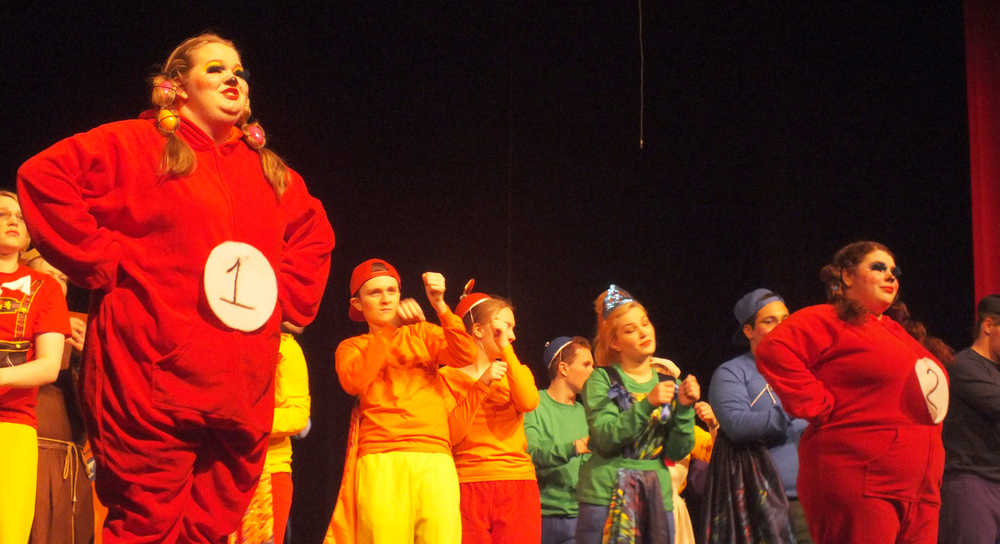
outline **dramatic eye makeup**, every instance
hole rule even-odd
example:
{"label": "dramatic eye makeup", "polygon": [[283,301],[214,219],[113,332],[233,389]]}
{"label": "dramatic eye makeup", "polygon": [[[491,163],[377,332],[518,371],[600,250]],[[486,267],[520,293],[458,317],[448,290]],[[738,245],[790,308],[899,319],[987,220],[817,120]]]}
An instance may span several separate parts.
{"label": "dramatic eye makeup", "polygon": [[[216,60],[214,61],[209,61],[205,67],[205,72],[211,74],[226,72],[226,65],[221,61]],[[249,71],[240,65],[238,64],[232,68],[232,74],[244,81],[249,81]]]}
{"label": "dramatic eye makeup", "polygon": [[222,62],[216,61],[212,61],[207,63],[205,69],[205,73],[220,73],[226,70]]}
{"label": "dramatic eye makeup", "polygon": [[[878,272],[884,272],[889,270],[888,266],[884,263],[880,261],[870,263],[870,270]],[[901,279],[901,271],[899,267],[893,267],[890,271],[893,276],[897,279]]]}

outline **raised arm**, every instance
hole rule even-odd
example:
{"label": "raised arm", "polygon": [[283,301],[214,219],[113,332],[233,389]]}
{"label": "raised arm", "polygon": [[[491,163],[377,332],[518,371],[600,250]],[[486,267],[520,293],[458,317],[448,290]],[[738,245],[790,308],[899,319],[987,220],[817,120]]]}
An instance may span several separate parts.
{"label": "raised arm", "polygon": [[511,391],[511,399],[515,409],[521,413],[530,412],[537,407],[539,400],[539,394],[530,368],[520,362],[512,347],[509,343],[502,348],[503,360],[507,363],[508,369],[507,375]]}
{"label": "raised arm", "polygon": [[427,331],[425,341],[429,347],[437,353],[437,360],[434,364],[441,364],[456,367],[462,367],[475,362],[479,350],[473,337],[467,333],[460,317],[454,314],[444,301],[445,285],[445,279],[443,275],[433,272],[425,272],[422,276],[425,286],[425,291],[431,305],[437,313],[441,326],[440,330],[425,327],[421,330]]}

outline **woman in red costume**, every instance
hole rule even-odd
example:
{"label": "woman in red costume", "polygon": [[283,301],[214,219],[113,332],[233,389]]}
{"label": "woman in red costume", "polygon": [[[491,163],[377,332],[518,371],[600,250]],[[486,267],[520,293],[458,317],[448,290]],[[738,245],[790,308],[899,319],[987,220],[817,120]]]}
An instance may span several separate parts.
{"label": "woman in red costume", "polygon": [[110,508],[103,532],[104,543],[217,542],[237,527],[262,469],[273,413],[273,385],[282,319],[302,327],[314,319],[326,282],[334,236],[321,203],[307,192],[303,179],[265,146],[264,131],[250,118],[247,73],[232,42],[206,33],[180,43],[153,81],[153,103],[161,109],[66,138],[26,162],[18,172],[25,218],[42,254],[77,284],[93,290],[81,383],[85,417],[98,467],[96,485],[100,500]]}
{"label": "woman in red costume", "polygon": [[948,376],[936,358],[885,313],[898,296],[900,274],[891,251],[880,243],[863,241],[844,246],[821,272],[829,303],[805,308],[793,314],[758,345],[756,356],[758,368],[777,393],[789,414],[810,421],[799,446],[798,493],[815,543],[936,543],[938,530],[939,490],[945,462],[940,430],[948,405]]}

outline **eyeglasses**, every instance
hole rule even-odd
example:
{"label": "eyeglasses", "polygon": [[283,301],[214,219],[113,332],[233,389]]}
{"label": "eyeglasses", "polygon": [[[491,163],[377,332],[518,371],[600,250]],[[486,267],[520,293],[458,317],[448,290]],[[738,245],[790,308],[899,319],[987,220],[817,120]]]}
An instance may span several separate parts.
{"label": "eyeglasses", "polygon": [[870,270],[878,272],[884,272],[889,270],[891,273],[897,280],[901,278],[901,272],[900,268],[895,266],[890,269],[888,267],[885,263],[878,261],[870,263]]}

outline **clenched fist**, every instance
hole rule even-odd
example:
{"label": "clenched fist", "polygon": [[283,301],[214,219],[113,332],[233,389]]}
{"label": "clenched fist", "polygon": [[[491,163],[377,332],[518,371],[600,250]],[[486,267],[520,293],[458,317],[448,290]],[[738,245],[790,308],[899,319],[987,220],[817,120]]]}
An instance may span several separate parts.
{"label": "clenched fist", "polygon": [[681,384],[678,396],[678,400],[681,405],[690,406],[700,399],[700,386],[694,375],[688,375]]}
{"label": "clenched fist", "polygon": [[431,305],[438,314],[448,310],[447,304],[443,301],[446,288],[445,278],[442,274],[434,272],[425,272],[422,276],[425,288],[426,295]]}
{"label": "clenched fist", "polygon": [[653,406],[660,406],[671,403],[675,394],[677,386],[673,380],[659,382],[650,392],[647,397]]}

